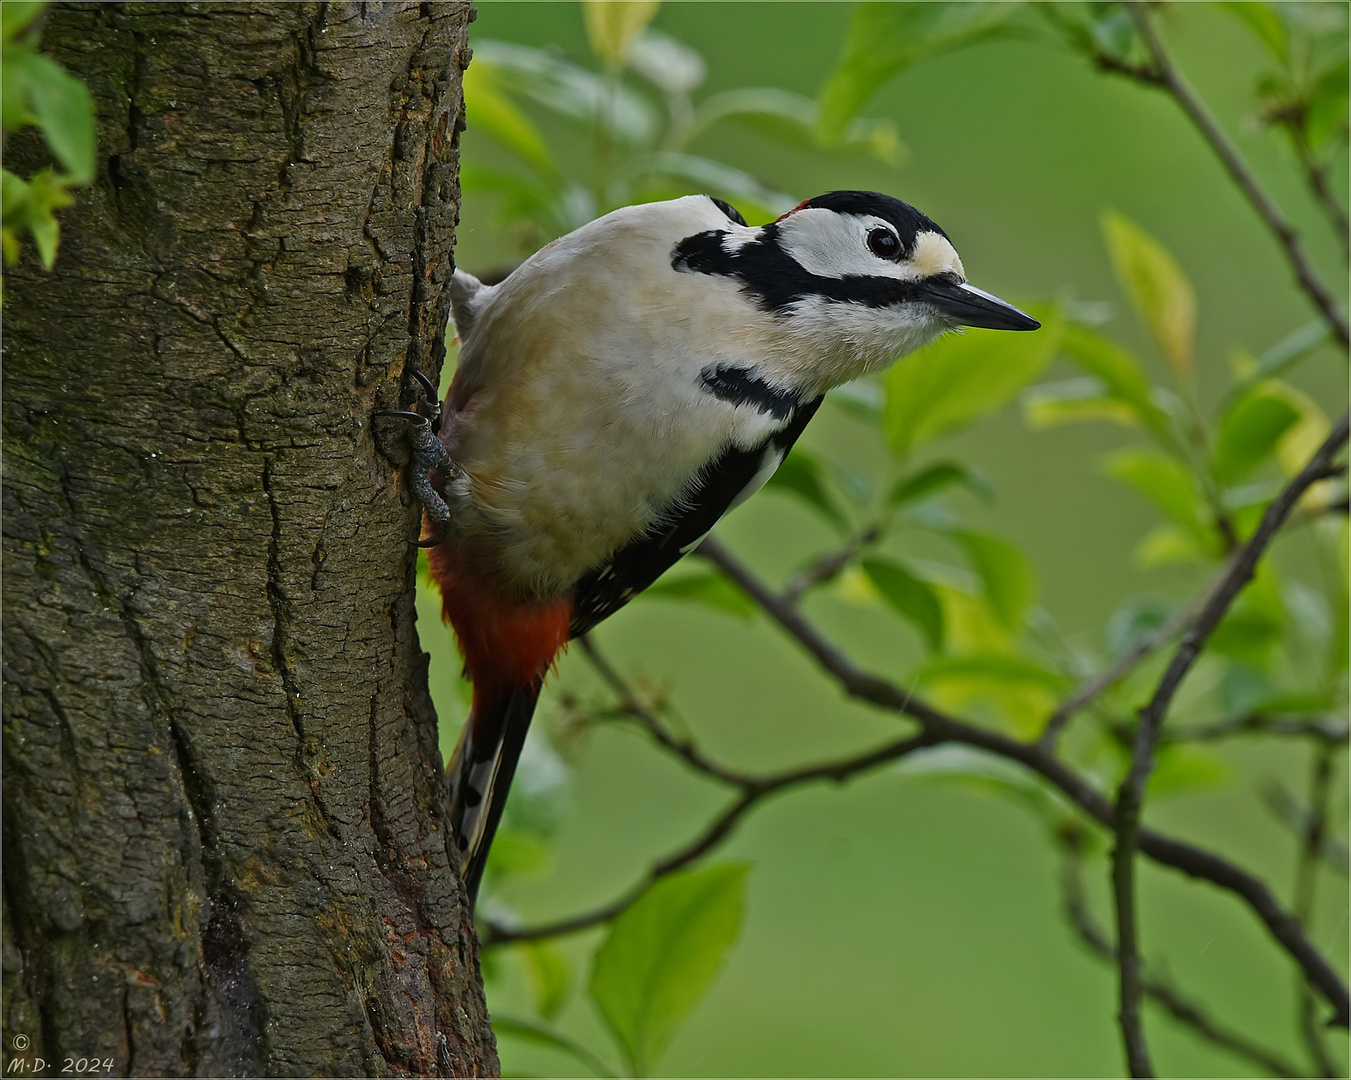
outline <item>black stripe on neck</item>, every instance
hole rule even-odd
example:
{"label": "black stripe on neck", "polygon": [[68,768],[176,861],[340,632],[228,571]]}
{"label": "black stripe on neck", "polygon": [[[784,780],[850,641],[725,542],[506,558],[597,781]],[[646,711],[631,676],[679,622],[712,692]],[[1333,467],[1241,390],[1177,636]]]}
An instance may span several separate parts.
{"label": "black stripe on neck", "polygon": [[725,364],[710,364],[701,370],[700,377],[704,389],[720,399],[738,405],[749,405],[780,420],[787,419],[802,401],[798,393],[773,385],[749,369]]}

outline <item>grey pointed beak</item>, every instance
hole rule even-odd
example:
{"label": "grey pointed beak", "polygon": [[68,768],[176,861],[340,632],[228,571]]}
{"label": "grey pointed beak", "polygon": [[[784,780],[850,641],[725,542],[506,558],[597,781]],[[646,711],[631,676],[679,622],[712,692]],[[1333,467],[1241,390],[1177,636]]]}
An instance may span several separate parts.
{"label": "grey pointed beak", "polygon": [[1040,329],[1041,323],[1014,306],[969,284],[931,277],[920,284],[919,297],[962,326],[1004,330],[1027,331]]}

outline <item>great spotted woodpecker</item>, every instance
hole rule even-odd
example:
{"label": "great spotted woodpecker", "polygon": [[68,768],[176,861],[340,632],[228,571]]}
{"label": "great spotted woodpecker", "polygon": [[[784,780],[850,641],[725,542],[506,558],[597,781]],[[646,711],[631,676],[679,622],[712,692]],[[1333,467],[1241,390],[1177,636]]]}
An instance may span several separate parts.
{"label": "great spotted woodpecker", "polygon": [[947,235],[924,214],[895,198],[871,192],[839,191],[812,198],[771,224],[751,228],[732,206],[700,195],[617,210],[546,246],[495,286],[457,270],[451,286],[452,312],[460,343],[459,365],[443,406],[412,418],[413,486],[434,529],[428,557],[474,688],[472,709],[451,762],[452,812],[466,888],[473,899],[545,675],[568,639],[585,633],[651,584],[733,508],[764,485],[832,387],[883,367],[957,326],[1034,331],[1040,324],[1020,310],[966,283],[963,266]]}

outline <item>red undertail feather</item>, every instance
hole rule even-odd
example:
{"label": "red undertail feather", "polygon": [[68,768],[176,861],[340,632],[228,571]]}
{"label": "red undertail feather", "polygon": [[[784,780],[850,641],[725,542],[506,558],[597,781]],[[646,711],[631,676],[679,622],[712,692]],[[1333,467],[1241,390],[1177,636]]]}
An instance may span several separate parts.
{"label": "red undertail feather", "polygon": [[549,604],[530,604],[512,600],[498,589],[462,569],[454,551],[444,544],[430,551],[431,572],[441,587],[444,618],[453,628],[474,688],[476,713],[480,704],[517,688],[539,689],[547,672],[568,639],[573,603],[570,595]]}
{"label": "red undertail feather", "polygon": [[460,871],[470,903],[474,902],[544,677],[568,638],[574,606],[571,595],[546,605],[516,602],[480,575],[467,571],[460,553],[444,543],[428,552],[432,571],[442,590],[444,616],[454,629],[473,687],[473,707],[447,769],[451,780],[451,816],[460,853]]}

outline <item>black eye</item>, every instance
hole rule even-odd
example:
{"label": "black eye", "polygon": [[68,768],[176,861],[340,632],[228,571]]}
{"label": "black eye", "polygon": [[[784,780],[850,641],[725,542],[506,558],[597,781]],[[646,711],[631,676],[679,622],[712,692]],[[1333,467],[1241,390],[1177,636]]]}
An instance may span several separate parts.
{"label": "black eye", "polygon": [[878,228],[870,232],[867,238],[867,244],[872,253],[882,259],[893,260],[898,257],[901,251],[900,241],[895,234],[886,229]]}

